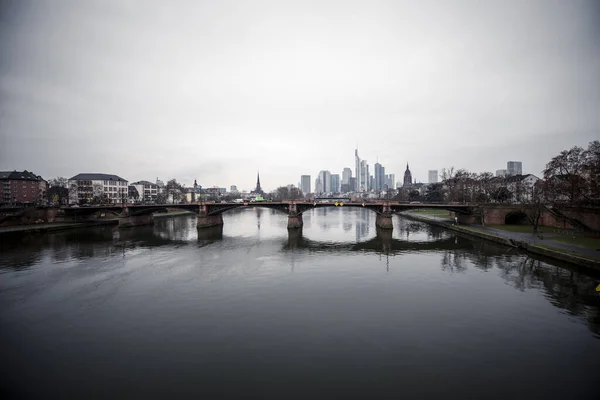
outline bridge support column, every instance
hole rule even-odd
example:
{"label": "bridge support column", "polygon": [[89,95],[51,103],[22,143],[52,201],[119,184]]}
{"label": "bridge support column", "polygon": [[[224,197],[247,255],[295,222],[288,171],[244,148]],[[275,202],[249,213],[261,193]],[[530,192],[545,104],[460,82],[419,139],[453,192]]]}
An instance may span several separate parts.
{"label": "bridge support column", "polygon": [[288,215],[288,230],[291,229],[298,229],[302,228],[303,224],[302,214],[292,213]]}
{"label": "bridge support column", "polygon": [[390,230],[393,229],[392,214],[385,213],[383,214],[377,214],[376,221],[376,227],[382,229]]}
{"label": "bridge support column", "polygon": [[122,228],[145,225],[154,225],[154,219],[152,214],[147,214],[145,215],[130,216],[120,217],[119,220],[119,227]]}
{"label": "bridge support column", "polygon": [[221,226],[224,224],[223,221],[222,214],[212,215],[204,215],[200,214],[197,218],[197,229],[211,228],[212,227]]}
{"label": "bridge support column", "polygon": [[301,245],[303,237],[302,234],[302,228],[299,228],[295,229],[289,229],[288,232],[288,248],[293,249],[297,248]]}

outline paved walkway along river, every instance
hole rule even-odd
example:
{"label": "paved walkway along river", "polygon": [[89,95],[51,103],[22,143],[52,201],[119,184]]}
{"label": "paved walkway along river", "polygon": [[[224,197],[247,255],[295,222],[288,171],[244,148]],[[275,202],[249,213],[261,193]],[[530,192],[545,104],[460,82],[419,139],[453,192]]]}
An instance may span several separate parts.
{"label": "paved walkway along river", "polygon": [[[552,239],[557,238],[565,237],[565,234],[557,233],[548,233],[546,232],[536,235],[532,233],[512,232],[480,225],[463,225],[469,229],[473,229],[510,240],[523,242],[534,245],[540,245],[547,246],[573,253],[596,260],[600,260],[600,249],[592,249],[584,247],[572,245]],[[420,218],[424,218],[446,223],[454,223],[447,217],[438,217],[433,215],[408,213],[407,214]]]}

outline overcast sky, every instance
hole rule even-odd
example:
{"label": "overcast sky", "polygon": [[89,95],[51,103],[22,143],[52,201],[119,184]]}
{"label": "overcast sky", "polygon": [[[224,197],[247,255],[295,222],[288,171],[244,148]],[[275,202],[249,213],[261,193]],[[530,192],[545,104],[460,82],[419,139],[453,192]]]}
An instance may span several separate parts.
{"label": "overcast sky", "polygon": [[575,145],[583,146],[600,137],[600,2],[595,0],[491,1],[323,1],[123,1],[1,1],[0,54],[0,170],[27,169],[48,178],[87,172],[113,173],[131,181],[175,178],[182,182],[252,189],[259,169],[264,189],[299,182],[301,174],[311,174],[312,185],[319,169],[341,174],[343,166],[354,168],[354,147],[372,165],[377,159],[399,179],[408,161],[416,180],[427,182],[427,170],[453,166],[479,172],[505,168],[508,160],[522,160],[524,171],[538,174],[553,155]]}

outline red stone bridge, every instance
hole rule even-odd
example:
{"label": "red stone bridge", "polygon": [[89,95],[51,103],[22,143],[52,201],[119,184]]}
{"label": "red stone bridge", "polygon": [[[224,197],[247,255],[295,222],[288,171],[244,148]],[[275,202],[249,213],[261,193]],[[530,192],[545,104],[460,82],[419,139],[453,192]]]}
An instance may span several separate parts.
{"label": "red stone bridge", "polygon": [[[369,209],[377,214],[376,221],[377,228],[392,229],[392,215],[398,212],[419,209],[432,209],[447,210],[457,216],[459,223],[464,224],[484,223],[490,225],[498,225],[508,223],[526,223],[522,205],[507,205],[453,204],[449,203],[435,204],[415,204],[387,201],[368,202],[346,201],[327,202],[305,201],[297,201],[270,202],[219,203],[209,202],[186,204],[140,205],[107,205],[84,207],[42,208],[0,208],[0,226],[31,224],[38,222],[60,222],[91,221],[103,218],[118,218],[120,227],[153,224],[153,213],[165,212],[169,209],[185,210],[197,214],[198,229],[223,225],[222,214],[234,209],[246,207],[258,207],[274,209],[288,215],[288,229],[302,228],[303,223],[302,214],[310,209],[329,207]],[[580,220],[598,222],[600,211],[590,214],[589,210],[579,210],[578,213],[548,208],[542,216],[542,225],[566,228],[585,228],[585,224]],[[588,229],[599,230],[596,223]],[[589,215],[596,215],[595,219]]]}

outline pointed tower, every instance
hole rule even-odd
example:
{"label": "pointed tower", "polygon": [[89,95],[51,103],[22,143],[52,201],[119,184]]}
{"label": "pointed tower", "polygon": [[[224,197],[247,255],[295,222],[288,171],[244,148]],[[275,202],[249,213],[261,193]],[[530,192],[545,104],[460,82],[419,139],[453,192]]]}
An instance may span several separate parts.
{"label": "pointed tower", "polygon": [[406,170],[404,175],[403,186],[406,187],[410,187],[412,184],[412,175],[407,162],[407,165]]}
{"label": "pointed tower", "polygon": [[260,194],[262,195],[263,193],[262,188],[261,190],[260,179],[259,172],[257,172],[257,181],[256,186],[255,193]]}

